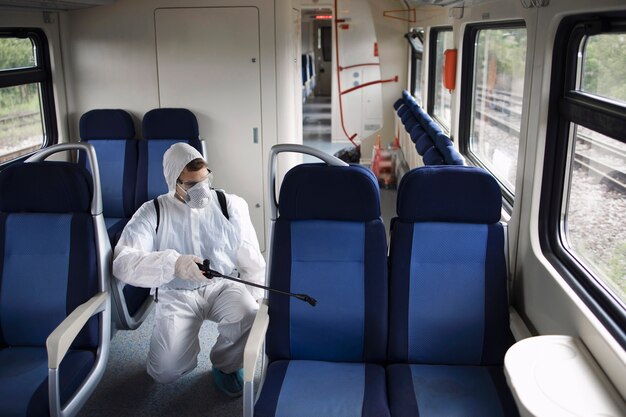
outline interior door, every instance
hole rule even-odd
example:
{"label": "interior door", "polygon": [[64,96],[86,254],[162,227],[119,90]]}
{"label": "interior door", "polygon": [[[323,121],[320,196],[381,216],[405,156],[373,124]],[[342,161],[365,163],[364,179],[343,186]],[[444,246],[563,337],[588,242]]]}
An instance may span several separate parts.
{"label": "interior door", "polygon": [[182,107],[190,109],[198,118],[200,137],[206,141],[207,161],[215,177],[214,186],[243,197],[247,202],[262,252],[265,248],[263,189],[261,109],[259,47],[259,20],[258,9],[254,7],[209,7],[205,8],[178,8],[156,9],[155,14],[156,42],[160,107]]}

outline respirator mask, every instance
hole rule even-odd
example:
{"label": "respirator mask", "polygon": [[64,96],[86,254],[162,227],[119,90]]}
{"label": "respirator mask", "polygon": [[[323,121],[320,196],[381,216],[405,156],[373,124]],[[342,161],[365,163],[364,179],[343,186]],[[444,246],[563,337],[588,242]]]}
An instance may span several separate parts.
{"label": "respirator mask", "polygon": [[211,196],[211,190],[212,174],[210,171],[206,178],[201,181],[194,184],[188,189],[183,188],[181,184],[177,183],[178,187],[186,193],[183,199],[190,208],[199,209],[206,207],[209,204]]}

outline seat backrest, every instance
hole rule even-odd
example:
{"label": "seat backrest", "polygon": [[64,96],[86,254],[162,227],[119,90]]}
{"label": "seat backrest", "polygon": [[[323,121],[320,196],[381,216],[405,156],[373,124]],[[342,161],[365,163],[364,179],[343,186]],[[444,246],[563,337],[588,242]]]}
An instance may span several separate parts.
{"label": "seat backrest", "polygon": [[380,215],[379,186],[372,172],[360,166],[329,166],[317,164],[297,165],[284,176],[279,199],[279,216],[274,223],[269,274],[269,286],[285,291],[308,294],[319,301],[315,307],[301,301],[269,293],[269,313],[271,318],[266,341],[266,351],[271,361],[281,359],[322,360],[352,362],[372,362],[385,360],[387,321],[387,298],[386,235]]}
{"label": "seat backrest", "polygon": [[195,116],[190,110],[181,108],[162,108],[151,110],[144,115],[142,123],[143,139],[139,141],[139,149],[135,206],[137,208],[147,201],[167,192],[168,188],[163,173],[163,154],[172,144],[180,142],[187,143],[195,148],[202,154],[203,152],[200,140],[197,120]]}
{"label": "seat backrest", "polygon": [[499,221],[501,214],[501,193],[497,181],[483,169],[466,166],[438,166],[417,168],[405,174],[399,186],[397,200],[397,217],[392,221],[390,260],[390,305],[389,362],[468,365],[502,365],[505,351],[512,341],[509,323],[504,237],[503,228]]}
{"label": "seat backrest", "polygon": [[[107,218],[131,218],[135,210],[135,190],[137,170],[137,141],[135,137],[135,130],[132,118],[126,111],[118,109],[97,109],[84,113],[80,120],[79,126],[81,141],[91,143],[97,152],[100,171],[103,205],[103,215]],[[87,159],[82,154],[78,161],[84,166],[90,169]]]}
{"label": "seat backrest", "polygon": [[[45,346],[46,338],[68,314],[99,291],[97,247],[92,216],[90,211],[93,191],[91,176],[83,167],[73,163],[44,161],[11,165],[0,173],[0,291],[0,334],[2,346]],[[87,349],[97,349],[99,340],[98,320],[95,316],[88,323],[74,342],[73,347]]]}

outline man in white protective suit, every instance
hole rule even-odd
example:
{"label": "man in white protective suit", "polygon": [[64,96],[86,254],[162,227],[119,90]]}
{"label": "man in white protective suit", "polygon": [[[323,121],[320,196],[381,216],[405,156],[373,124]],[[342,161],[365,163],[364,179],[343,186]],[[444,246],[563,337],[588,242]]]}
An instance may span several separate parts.
{"label": "man in white protective suit", "polygon": [[157,295],[155,318],[146,370],[157,382],[170,383],[195,368],[200,348],[198,333],[204,320],[216,321],[219,335],[210,353],[214,378],[218,388],[230,396],[241,395],[243,386],[242,369],[244,347],[258,307],[256,300],[263,296],[263,290],[220,278],[206,279],[196,264],[209,259],[211,268],[225,275],[238,276],[243,280],[264,284],[265,265],[245,200],[235,195],[225,194],[227,213],[223,212],[215,190],[211,188],[211,172],[201,154],[195,148],[183,143],[176,143],[164,153],[163,166],[169,192],[158,197],[158,213],[154,201],[148,201],[140,207],[126,226],[115,249],[112,273],[119,279],[134,286],[152,288]]}

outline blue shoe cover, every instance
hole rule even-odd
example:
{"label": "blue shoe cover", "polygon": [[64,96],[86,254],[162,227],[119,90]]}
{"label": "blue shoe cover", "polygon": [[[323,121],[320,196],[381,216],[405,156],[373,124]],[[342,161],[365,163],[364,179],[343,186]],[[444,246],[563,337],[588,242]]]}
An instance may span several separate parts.
{"label": "blue shoe cover", "polygon": [[237,397],[242,395],[243,389],[243,369],[239,369],[238,371],[228,374],[224,373],[217,368],[213,368],[213,374],[215,382],[218,388],[223,392],[230,397]]}

